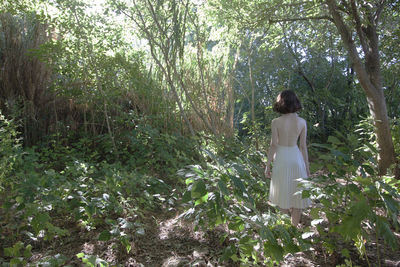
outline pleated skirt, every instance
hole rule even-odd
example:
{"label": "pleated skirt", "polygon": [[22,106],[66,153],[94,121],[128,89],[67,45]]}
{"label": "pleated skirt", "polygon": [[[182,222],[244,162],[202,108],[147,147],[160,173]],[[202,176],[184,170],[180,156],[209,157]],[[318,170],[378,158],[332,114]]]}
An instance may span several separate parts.
{"label": "pleated skirt", "polygon": [[310,198],[303,199],[301,193],[294,194],[300,190],[301,190],[298,186],[298,181],[295,179],[302,178],[307,179],[307,173],[304,160],[302,154],[297,146],[278,146],[272,170],[269,198],[270,203],[278,206],[283,209],[297,208],[302,209],[311,205]]}

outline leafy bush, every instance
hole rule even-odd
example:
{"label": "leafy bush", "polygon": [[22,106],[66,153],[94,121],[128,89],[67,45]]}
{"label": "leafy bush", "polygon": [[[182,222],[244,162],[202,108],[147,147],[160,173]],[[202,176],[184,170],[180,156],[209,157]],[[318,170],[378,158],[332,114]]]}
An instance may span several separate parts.
{"label": "leafy bush", "polygon": [[20,162],[22,154],[22,150],[21,143],[19,138],[18,125],[14,120],[7,119],[0,111],[0,170],[0,194],[4,190],[12,186],[13,182],[14,176],[12,175],[13,171]]}
{"label": "leafy bush", "polygon": [[[29,258],[24,251],[33,250],[40,244],[60,240],[69,234],[68,230],[72,224],[88,231],[101,228],[98,239],[104,241],[117,241],[128,254],[131,250],[131,241],[134,235],[144,235],[144,228],[141,222],[144,210],[154,208],[162,204],[170,190],[169,186],[161,179],[132,170],[131,166],[124,166],[118,161],[114,163],[85,161],[96,158],[91,154],[87,155],[79,149],[77,145],[64,146],[60,143],[55,143],[47,147],[30,149],[26,148],[24,152],[18,150],[18,160],[13,168],[3,173],[6,183],[1,184],[11,190],[6,194],[1,194],[1,202],[2,206],[0,220],[1,225],[0,236],[5,250],[0,252],[0,261],[3,256],[5,261],[11,263],[25,264]],[[8,144],[10,153],[14,153],[12,142]]]}
{"label": "leafy bush", "polygon": [[263,255],[265,263],[271,264],[282,260],[285,254],[297,252],[308,248],[309,244],[302,239],[299,231],[291,225],[286,215],[282,216],[266,204],[268,185],[263,179],[263,170],[245,156],[238,157],[234,160],[226,160],[208,150],[204,150],[206,161],[204,166],[192,165],[180,171],[180,174],[186,178],[187,189],[183,197],[188,209],[183,216],[194,219],[196,223],[202,227],[213,228],[219,225],[227,225],[227,230],[223,240],[229,243],[220,259],[224,261],[232,260],[236,262],[240,261],[243,266],[260,263]]}
{"label": "leafy bush", "polygon": [[[361,137],[354,134],[342,135],[338,133],[338,137],[329,137],[329,145],[313,144],[318,148],[323,150],[317,164],[314,168],[325,169],[326,172],[310,181],[303,181],[304,186],[309,189],[303,191],[303,196],[312,198],[316,204],[310,213],[313,220],[311,224],[316,227],[319,233],[319,238],[312,238],[313,243],[321,243],[331,253],[337,249],[338,242],[352,242],[361,256],[365,256],[366,261],[370,265],[366,252],[366,242],[372,243],[373,238],[378,245],[379,238],[383,238],[384,242],[394,250],[398,249],[398,241],[393,232],[399,230],[399,224],[398,217],[400,209],[400,195],[398,190],[400,182],[389,176],[377,177],[376,150],[373,144],[365,141],[365,132],[360,129]],[[341,251],[344,257],[349,257],[349,251],[345,249]],[[376,245],[378,258],[380,257],[379,246]],[[324,222],[325,217],[328,221],[327,226]]]}
{"label": "leafy bush", "polygon": [[130,132],[126,132],[121,138],[120,151],[122,151],[119,155],[121,161],[134,168],[139,171],[141,170],[152,171],[166,176],[175,174],[177,169],[192,163],[194,158],[196,158],[198,153],[194,142],[192,139],[176,134],[172,134],[163,132],[158,129],[146,124],[142,124],[138,123]]}

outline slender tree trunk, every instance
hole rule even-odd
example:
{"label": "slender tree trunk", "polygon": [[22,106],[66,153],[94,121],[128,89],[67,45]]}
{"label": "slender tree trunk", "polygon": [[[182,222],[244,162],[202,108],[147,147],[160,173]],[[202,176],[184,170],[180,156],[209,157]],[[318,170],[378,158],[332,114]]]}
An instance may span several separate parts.
{"label": "slender tree trunk", "polygon": [[235,55],[235,59],[232,68],[231,74],[227,80],[227,85],[226,85],[228,97],[228,99],[226,117],[226,124],[228,128],[227,134],[230,138],[234,136],[234,123],[235,103],[235,97],[233,83],[233,76],[237,66],[238,61],[240,54],[240,44],[237,48],[236,54]]}
{"label": "slender tree trunk", "polygon": [[251,59],[252,53],[253,51],[251,50],[252,42],[253,41],[251,38],[248,56],[248,61],[249,77],[251,89],[251,118],[253,134],[255,137],[255,142],[256,148],[257,150],[259,149],[258,134],[254,131],[256,131],[256,127],[255,110],[255,87],[253,79],[252,66]]}
{"label": "slender tree trunk", "polygon": [[235,99],[234,90],[231,77],[229,78],[226,84],[228,99],[226,116],[226,120],[227,130],[226,132],[228,137],[233,137],[234,135],[234,115],[235,103]]}

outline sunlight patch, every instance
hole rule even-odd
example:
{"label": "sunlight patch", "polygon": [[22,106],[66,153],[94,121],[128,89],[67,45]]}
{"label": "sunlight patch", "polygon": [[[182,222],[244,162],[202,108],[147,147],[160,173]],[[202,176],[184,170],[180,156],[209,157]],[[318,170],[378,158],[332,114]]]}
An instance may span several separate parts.
{"label": "sunlight patch", "polygon": [[174,228],[177,226],[180,227],[182,226],[180,222],[178,222],[179,220],[179,216],[177,216],[175,217],[170,219],[162,222],[160,223],[159,232],[159,239],[162,240],[168,239],[171,232],[174,232]]}

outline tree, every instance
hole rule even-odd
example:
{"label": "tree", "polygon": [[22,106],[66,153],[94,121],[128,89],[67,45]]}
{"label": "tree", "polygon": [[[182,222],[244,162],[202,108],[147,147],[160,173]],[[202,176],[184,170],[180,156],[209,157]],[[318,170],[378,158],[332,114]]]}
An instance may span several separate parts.
{"label": "tree", "polygon": [[172,96],[187,127],[193,136],[196,130],[207,130],[215,136],[222,134],[233,136],[233,123],[234,97],[229,76],[231,69],[227,68],[229,49],[213,54],[213,49],[220,40],[212,40],[212,26],[202,14],[203,4],[185,0],[175,1],[168,0],[156,1],[138,1],[110,0],[110,5],[117,12],[124,14],[132,23],[137,30],[133,34],[147,42],[149,53],[156,67],[161,74],[163,81],[167,88],[166,94]]}
{"label": "tree", "polygon": [[280,22],[286,22],[316,20],[328,20],[334,24],[346,49],[359,82],[366,96],[370,113],[374,121],[375,131],[379,154],[378,161],[380,175],[384,174],[395,160],[394,150],[383,89],[380,61],[379,33],[380,19],[383,13],[388,11],[388,5],[398,5],[397,1],[390,2],[383,0],[368,1],[358,0],[342,0],[296,1],[292,0],[280,1],[232,1],[218,0],[211,3],[221,11],[221,15],[230,21],[239,22],[245,27],[252,28],[268,27]]}

